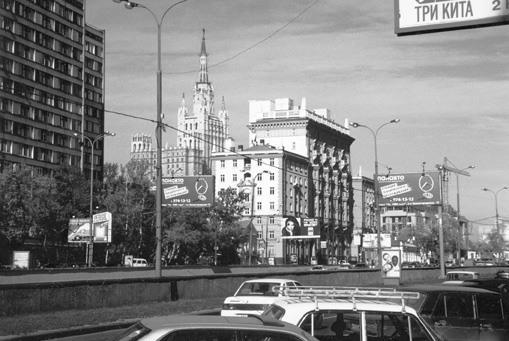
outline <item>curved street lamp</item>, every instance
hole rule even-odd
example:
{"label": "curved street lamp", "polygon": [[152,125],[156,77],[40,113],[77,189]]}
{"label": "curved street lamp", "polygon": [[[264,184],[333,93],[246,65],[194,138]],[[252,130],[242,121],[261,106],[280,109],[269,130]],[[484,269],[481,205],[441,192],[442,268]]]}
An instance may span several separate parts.
{"label": "curved street lamp", "polygon": [[[503,190],[509,189],[509,187],[507,186],[502,188],[501,188],[498,190],[496,192],[490,189],[483,187],[481,190],[490,192],[494,194],[495,200],[495,206],[496,214],[495,218],[496,220],[497,240],[498,244],[500,241],[500,234],[499,223],[498,204],[498,193]],[[499,256],[499,260],[500,262],[500,258]]]}
{"label": "curved street lamp", "polygon": [[83,134],[74,133],[75,136],[79,136],[82,138],[82,142],[85,138],[90,143],[91,149],[91,163],[90,180],[90,191],[89,212],[90,216],[89,225],[89,240],[87,248],[88,249],[87,260],[88,267],[92,267],[93,255],[93,191],[94,169],[94,149],[95,143],[101,139],[106,136],[115,136],[116,134],[108,131],[104,131],[103,133],[96,136],[93,140],[85,135]]}
{"label": "curved street lamp", "polygon": [[131,1],[123,0],[112,0],[116,3],[120,3],[125,2],[124,6],[128,9],[132,9],[137,7],[145,9],[153,16],[157,26],[157,71],[156,75],[157,89],[157,107],[156,120],[157,124],[156,129],[157,153],[156,162],[156,247],[155,264],[156,266],[156,277],[161,277],[161,253],[162,248],[161,244],[162,238],[162,81],[161,58],[161,28],[165,15],[174,7],[189,0],[182,0],[175,3],[166,9],[159,20],[152,10],[145,6]]}
{"label": "curved street lamp", "polygon": [[375,203],[376,216],[377,236],[378,260],[378,264],[382,272],[382,263],[381,232],[380,216],[379,199],[378,169],[377,143],[377,136],[380,129],[385,126],[389,124],[401,122],[399,118],[396,118],[379,126],[375,131],[369,127],[365,125],[360,124],[356,122],[350,122],[350,126],[356,128],[360,127],[368,129],[372,133],[374,140],[375,164],[375,177],[374,181],[375,193]]}

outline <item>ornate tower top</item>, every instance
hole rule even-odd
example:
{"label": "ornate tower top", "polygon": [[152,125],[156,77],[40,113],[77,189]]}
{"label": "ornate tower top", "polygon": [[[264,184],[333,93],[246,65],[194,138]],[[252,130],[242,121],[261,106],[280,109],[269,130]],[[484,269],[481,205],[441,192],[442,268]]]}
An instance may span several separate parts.
{"label": "ornate tower top", "polygon": [[205,29],[203,29],[203,33],[201,49],[200,60],[200,71],[199,82],[202,83],[208,83],[208,74],[207,61],[207,57],[205,39]]}

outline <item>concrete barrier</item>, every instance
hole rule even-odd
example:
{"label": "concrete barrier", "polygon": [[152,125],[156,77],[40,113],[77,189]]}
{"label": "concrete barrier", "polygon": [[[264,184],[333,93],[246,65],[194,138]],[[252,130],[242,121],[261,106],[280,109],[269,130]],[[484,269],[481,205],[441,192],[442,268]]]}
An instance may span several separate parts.
{"label": "concrete barrier", "polygon": [[[76,309],[88,309],[141,304],[145,303],[216,297],[226,297],[234,293],[241,283],[249,279],[266,277],[279,278],[292,278],[306,285],[363,286],[383,286],[380,272],[374,269],[358,270],[342,270],[310,271],[309,267],[301,268],[274,268],[250,268],[240,271],[233,270],[216,273],[209,268],[199,271],[193,268],[192,275],[183,275],[190,272],[185,270],[177,276],[152,277],[153,271],[140,272],[148,276],[134,277],[129,270],[124,278],[117,270],[113,273],[91,272],[71,273],[65,280],[48,280],[51,275],[61,279],[64,274],[39,274],[41,282],[25,283],[15,283],[12,277],[9,284],[0,284],[0,315],[4,316]],[[437,279],[440,274],[440,269],[432,268],[418,268],[414,269],[403,269],[401,283],[424,282]],[[471,268],[485,276],[493,276],[499,268],[493,267],[483,268]],[[28,275],[19,274],[18,281],[26,279]]]}

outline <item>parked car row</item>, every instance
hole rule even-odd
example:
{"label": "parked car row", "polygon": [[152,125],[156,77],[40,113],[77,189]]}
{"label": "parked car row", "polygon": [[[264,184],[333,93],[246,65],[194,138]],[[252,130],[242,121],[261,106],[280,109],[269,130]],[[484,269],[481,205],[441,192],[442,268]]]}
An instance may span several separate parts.
{"label": "parked car row", "polygon": [[170,316],[143,320],[111,341],[129,340],[134,341],[163,340],[225,340],[302,341],[306,340],[391,341],[486,341],[509,341],[509,270],[500,270],[494,278],[481,278],[476,271],[449,271],[445,285],[418,285],[396,288],[385,287],[377,288],[355,287],[303,286],[300,282],[286,278],[270,278],[250,280],[242,283],[233,296],[225,299],[220,316]]}

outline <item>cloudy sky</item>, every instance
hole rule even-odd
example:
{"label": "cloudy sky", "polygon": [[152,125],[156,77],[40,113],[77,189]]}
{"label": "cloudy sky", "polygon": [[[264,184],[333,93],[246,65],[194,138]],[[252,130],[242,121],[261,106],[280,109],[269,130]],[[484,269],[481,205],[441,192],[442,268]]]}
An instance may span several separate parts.
{"label": "cloudy sky", "polygon": [[[304,96],[310,109],[328,108],[335,122],[355,121],[375,129],[394,118],[399,118],[402,122],[383,127],[377,135],[378,157],[381,175],[390,167],[393,173],[421,171],[425,161],[425,170],[433,170],[447,158],[451,165],[460,169],[475,165],[470,177],[459,177],[461,213],[473,221],[492,223],[495,215],[495,195],[480,190],[482,186],[496,191],[509,184],[509,26],[503,26],[399,37],[394,32],[394,2],[388,0],[189,0],[176,6],[166,14],[162,26],[163,110],[165,123],[174,126],[182,95],[191,103],[193,86],[198,77],[202,29],[206,29],[206,41],[209,58],[209,79],[214,85],[217,111],[224,96],[231,120],[231,134],[239,144],[247,145],[248,101],[291,98],[298,104]],[[106,0],[88,0],[87,5],[87,23],[106,32],[106,129],[115,132],[118,136],[106,140],[106,162],[124,164],[129,161],[131,134],[142,133],[155,135],[155,125],[147,120],[156,120],[157,25],[150,12],[141,8],[125,9],[123,5]],[[351,148],[353,171],[371,177],[374,171],[374,139],[368,129],[352,129],[351,135],[356,139]],[[164,11],[175,1],[141,0],[137,2],[153,10],[159,21]],[[499,216],[509,217],[509,189],[498,194]],[[456,208],[456,178],[453,174],[449,186],[449,202]],[[167,129],[162,142],[176,146],[174,130]]]}

